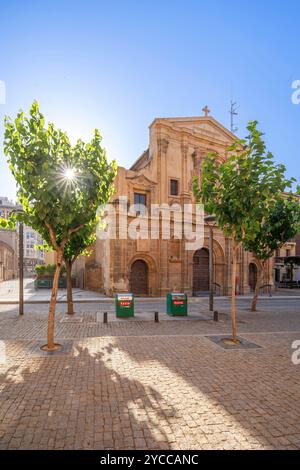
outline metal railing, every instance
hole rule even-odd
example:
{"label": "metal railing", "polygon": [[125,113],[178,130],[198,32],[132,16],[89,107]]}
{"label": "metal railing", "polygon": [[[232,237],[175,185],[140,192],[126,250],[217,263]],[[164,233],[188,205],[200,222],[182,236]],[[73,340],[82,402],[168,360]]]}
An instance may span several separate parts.
{"label": "metal railing", "polygon": [[222,287],[219,283],[213,282],[214,290],[214,295],[220,296],[221,294]]}

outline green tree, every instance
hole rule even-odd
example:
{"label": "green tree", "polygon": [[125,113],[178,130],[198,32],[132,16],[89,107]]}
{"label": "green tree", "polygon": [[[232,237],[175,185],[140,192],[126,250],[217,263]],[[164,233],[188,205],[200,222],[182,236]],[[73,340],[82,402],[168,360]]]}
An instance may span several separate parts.
{"label": "green tree", "polygon": [[300,228],[299,224],[300,220],[300,207],[298,198],[290,196],[286,197],[281,194],[276,201],[269,208],[268,214],[261,221],[259,229],[256,233],[254,238],[248,240],[245,236],[244,246],[247,250],[252,252],[257,261],[258,272],[258,276],[252,301],[251,310],[256,312],[259,293],[259,290],[262,286],[264,271],[267,261],[273,256],[275,251],[281,247],[289,240],[293,238],[298,232]]}
{"label": "green tree", "polygon": [[287,187],[291,187],[291,182],[285,178],[285,165],[275,165],[272,154],[266,150],[266,145],[262,138],[262,134],[257,128],[257,121],[251,121],[248,126],[249,135],[244,139],[237,139],[227,149],[229,156],[225,162],[218,163],[223,157],[215,153],[209,153],[204,161],[201,182],[196,176],[193,181],[193,189],[196,201],[204,204],[204,208],[207,213],[215,216],[218,225],[226,235],[231,237],[232,243],[232,277],[231,281],[232,289],[232,341],[237,344],[236,323],[236,309],[235,305],[236,295],[237,254],[241,242],[254,239],[260,228],[260,222],[267,213],[269,206],[273,204],[274,198]]}
{"label": "green tree", "polygon": [[53,286],[49,308],[47,342],[45,349],[53,350],[60,346],[54,343],[54,327],[58,282],[63,259],[64,248],[71,237],[95,219],[98,206],[106,203],[112,193],[112,186],[116,173],[116,162],[108,163],[105,150],[101,146],[101,136],[99,130],[94,130],[94,136],[88,144],[79,139],[73,147],[66,133],[57,128],[51,123],[45,124],[44,116],[40,113],[38,102],[32,104],[28,118],[21,110],[15,119],[5,118],[4,152],[8,159],[9,165],[17,184],[19,203],[23,205],[24,214],[16,216],[37,231],[43,238],[57,252],[57,264],[53,282]]}
{"label": "green tree", "polygon": [[64,250],[63,257],[66,268],[67,282],[67,314],[74,314],[73,302],[72,283],[72,268],[74,263],[79,256],[82,255],[88,256],[90,253],[89,248],[95,243],[96,239],[96,226],[99,218],[94,219],[88,224],[77,232],[72,235],[66,244]]}

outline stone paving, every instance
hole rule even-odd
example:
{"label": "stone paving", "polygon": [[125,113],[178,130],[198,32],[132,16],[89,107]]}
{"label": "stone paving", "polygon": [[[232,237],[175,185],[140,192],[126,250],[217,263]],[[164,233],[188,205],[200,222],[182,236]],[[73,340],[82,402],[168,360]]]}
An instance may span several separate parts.
{"label": "stone paving", "polygon": [[46,318],[6,318],[1,314],[0,327],[2,354],[5,346],[6,361],[0,365],[0,449],[300,449],[300,365],[292,365],[292,342],[300,339],[300,313],[294,310],[284,317],[263,311],[255,320],[248,312],[239,312],[239,335],[259,345],[260,349],[231,351],[222,349],[205,336],[229,333],[231,319],[224,313],[219,323],[212,322],[204,311],[196,318],[173,321],[161,321],[158,325],[150,321],[114,321],[105,326],[100,322],[96,312],[80,312],[81,321],[72,323],[62,321],[64,317],[59,313],[56,323],[56,338],[71,344],[69,353],[49,357],[41,357],[33,352],[37,342],[44,340],[46,331]]}

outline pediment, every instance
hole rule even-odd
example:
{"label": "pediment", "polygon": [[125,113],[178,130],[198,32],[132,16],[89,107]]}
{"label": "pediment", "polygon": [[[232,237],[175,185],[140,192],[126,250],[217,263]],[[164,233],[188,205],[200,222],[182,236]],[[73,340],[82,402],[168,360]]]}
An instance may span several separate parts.
{"label": "pediment", "polygon": [[214,141],[218,141],[227,144],[231,143],[237,137],[220,123],[211,116],[202,116],[200,117],[167,118],[159,119],[153,122],[153,124],[156,122],[162,124],[172,127],[173,130],[187,131],[193,135]]}
{"label": "pediment", "polygon": [[136,184],[144,186],[150,186],[158,184],[143,174],[139,173],[135,173],[130,175],[128,174],[126,175],[126,179],[131,181],[135,184]]}

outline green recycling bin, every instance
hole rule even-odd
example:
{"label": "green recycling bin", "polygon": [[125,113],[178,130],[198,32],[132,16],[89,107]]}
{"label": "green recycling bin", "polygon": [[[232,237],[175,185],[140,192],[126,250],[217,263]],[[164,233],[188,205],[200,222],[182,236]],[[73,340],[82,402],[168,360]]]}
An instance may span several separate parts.
{"label": "green recycling bin", "polygon": [[50,289],[52,288],[53,280],[49,278],[38,278],[40,279],[35,279],[34,284],[34,285],[36,289],[41,288],[46,288]]}
{"label": "green recycling bin", "polygon": [[116,316],[124,318],[125,317],[133,317],[134,315],[134,295],[132,294],[116,294]]}
{"label": "green recycling bin", "polygon": [[173,316],[187,316],[187,295],[184,293],[168,293],[167,296],[167,314]]}

